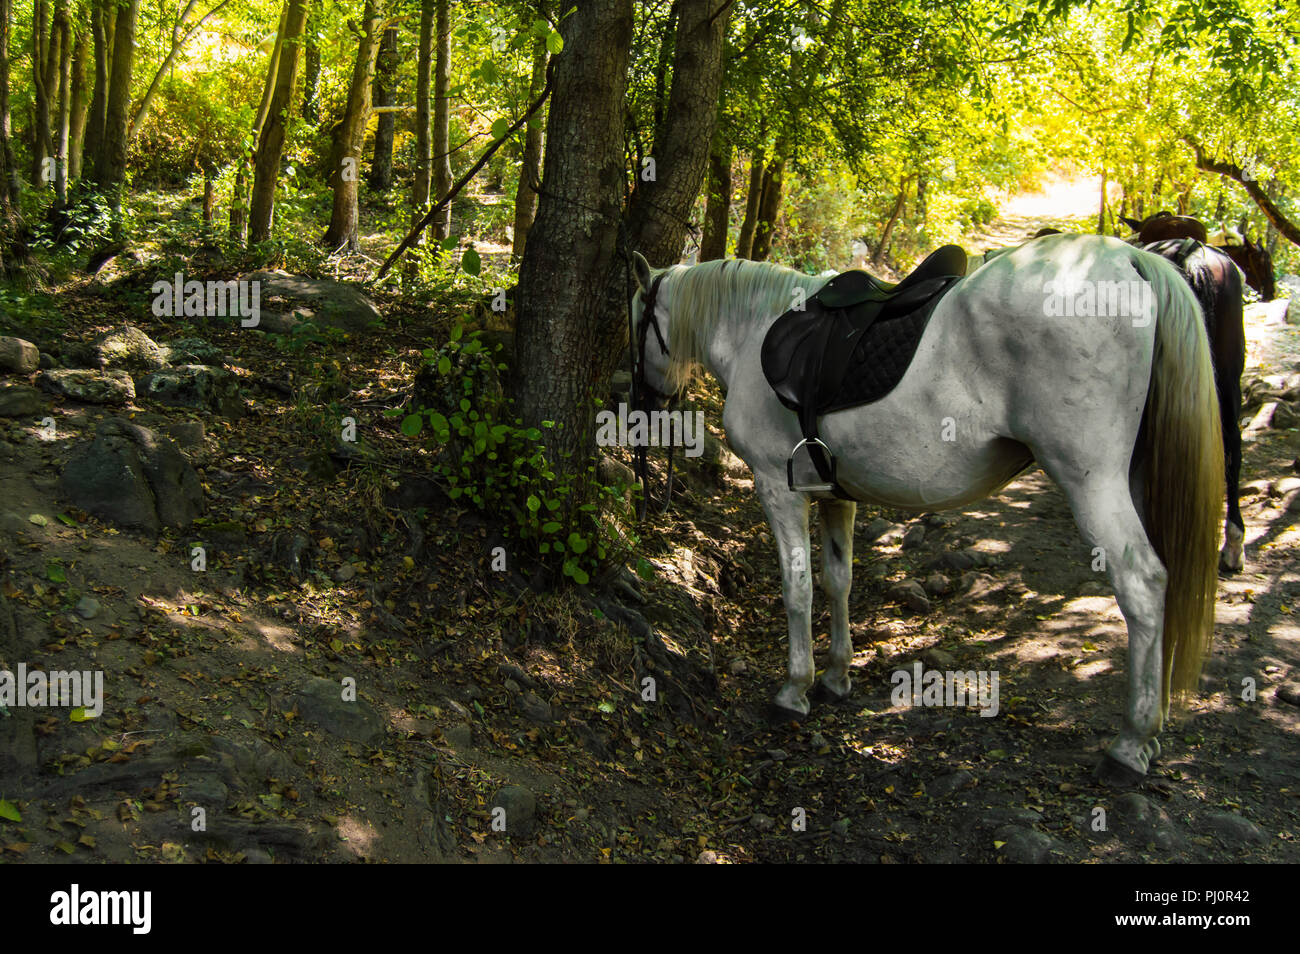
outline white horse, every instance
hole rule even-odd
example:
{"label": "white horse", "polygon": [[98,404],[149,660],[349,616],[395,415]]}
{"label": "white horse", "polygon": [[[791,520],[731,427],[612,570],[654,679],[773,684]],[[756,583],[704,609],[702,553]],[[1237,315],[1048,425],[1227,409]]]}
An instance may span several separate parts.
{"label": "white horse", "polygon": [[[775,698],[778,712],[801,718],[809,712],[808,691],[813,685],[809,511],[813,499],[820,501],[825,589],[831,609],[831,647],[821,686],[835,699],[850,693],[851,646],[848,613],[856,501],[920,512],[962,507],[993,494],[1036,462],[1062,487],[1089,547],[1100,547],[1129,635],[1129,693],[1124,723],[1097,770],[1106,781],[1130,782],[1146,774],[1172,695],[1181,698],[1194,689],[1213,633],[1217,531],[1225,494],[1222,448],[1211,360],[1198,303],[1177,271],[1163,259],[1104,236],[1062,235],[1041,238],[999,256],[952,288],[934,310],[908,370],[894,390],[876,402],[823,416],[819,435],[838,457],[838,481],[854,501],[788,489],[786,460],[802,436],[794,413],[781,404],[760,368],[760,345],[775,319],[827,281],[772,264],[724,260],[654,271],[638,253],[634,266],[641,289],[633,304],[633,322],[644,321],[646,293],[658,279],[652,323],[664,331],[642,336],[645,380],[662,394],[680,393],[701,365],[719,379],[727,392],[723,421],[729,443],[748,465],[778,544],[789,630],[788,679]],[[1145,288],[1144,313],[1079,316],[1086,301],[1106,304],[1085,289]],[[1080,295],[1070,317],[1059,317],[1061,288]]]}

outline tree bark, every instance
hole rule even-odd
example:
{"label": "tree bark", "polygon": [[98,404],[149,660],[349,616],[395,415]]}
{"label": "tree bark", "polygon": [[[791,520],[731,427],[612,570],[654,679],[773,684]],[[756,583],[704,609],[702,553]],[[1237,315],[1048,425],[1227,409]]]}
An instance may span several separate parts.
{"label": "tree bark", "polygon": [[302,118],[314,127],[319,121],[319,92],[322,63],[316,24],[319,9],[313,8],[305,28],[304,47],[305,51],[304,70],[304,84],[302,96]]}
{"label": "tree bark", "polygon": [[732,175],[731,171],[732,155],[731,144],[720,137],[715,137],[714,146],[711,150],[704,230],[699,256],[700,262],[726,257],[732,186]]}
{"label": "tree bark", "polygon": [[[8,254],[10,241],[19,227],[18,211],[20,207],[21,185],[13,154],[10,102],[10,69],[9,46],[12,0],[0,0],[0,235],[3,239],[3,252]],[[13,266],[7,258],[0,262],[6,272]]]}
{"label": "tree bark", "polygon": [[128,130],[128,139],[133,140],[149,110],[164,77],[183,47],[204,25],[213,16],[227,4],[230,0],[220,0],[192,26],[186,28],[186,23],[198,0],[189,0],[174,25],[169,50],[154,76],[146,92],[132,118]]}
{"label": "tree bark", "polygon": [[526,424],[541,427],[548,456],[557,473],[581,474],[595,454],[593,419],[595,396],[607,386],[609,370],[626,338],[625,314],[608,312],[605,293],[613,272],[624,273],[616,254],[624,168],[622,151],[623,109],[633,22],[632,0],[581,0],[559,26],[566,46],[554,65],[554,84],[546,130],[544,187],[521,265],[517,301],[515,408]]}
{"label": "tree bark", "polygon": [[90,58],[90,45],[88,32],[84,28],[77,38],[73,53],[68,164],[69,179],[75,180],[82,177],[83,144],[87,127],[88,111],[88,93],[87,70]]}
{"label": "tree bark", "polygon": [[330,223],[323,238],[325,245],[331,249],[359,250],[358,226],[359,222],[358,184],[361,155],[366,126],[371,112],[372,85],[379,46],[382,38],[380,31],[381,18],[375,0],[366,0],[357,53],[343,119],[335,128],[331,153],[331,170],[330,183],[333,190],[333,208]]}
{"label": "tree bark", "polygon": [[[436,54],[434,66],[434,92],[432,134],[432,194],[443,196],[453,183],[450,155],[450,15],[448,0],[436,0]],[[449,203],[435,220],[432,229],[433,237],[438,240],[449,237],[451,228],[451,207]]]}
{"label": "tree bark", "polygon": [[765,261],[771,253],[773,237],[780,209],[782,198],[786,160],[782,157],[769,164],[765,171],[758,215],[750,258],[756,261]]}
{"label": "tree bark", "polygon": [[73,39],[68,0],[60,0],[56,10],[52,33],[57,33],[59,38],[58,99],[58,117],[55,134],[55,194],[54,211],[66,208],[68,196],[68,158],[71,106],[72,64],[72,53]]}
{"label": "tree bark", "polygon": [[100,187],[111,194],[110,202],[115,218],[120,210],[120,192],[125,180],[129,145],[127,139],[131,100],[131,81],[139,0],[127,0],[119,8],[114,27],[114,46],[112,56],[112,67],[106,105],[106,117],[102,149],[96,158],[95,179]]}
{"label": "tree bark", "polygon": [[269,97],[264,96],[266,110],[258,131],[254,165],[254,178],[249,217],[249,242],[255,244],[270,238],[273,215],[275,187],[278,177],[285,136],[287,117],[299,55],[300,41],[305,24],[309,0],[289,0],[282,20],[283,28],[272,56],[275,64],[273,91]]}
{"label": "tree bark", "polygon": [[89,109],[85,136],[83,144],[83,153],[92,157],[91,174],[93,178],[94,160],[102,151],[106,122],[107,97],[112,55],[113,33],[116,9],[111,0],[92,0],[92,29],[95,64],[95,79]]}
{"label": "tree bark", "polygon": [[232,199],[229,217],[229,234],[231,239],[236,242],[242,244],[247,241],[247,209],[246,205],[247,185],[247,176],[242,164],[236,171],[232,188]]}
{"label": "tree bark", "polygon": [[46,0],[35,0],[33,7],[32,55],[35,103],[32,136],[32,180],[39,187],[53,181],[53,176],[48,175],[46,160],[52,156],[54,148],[51,126],[51,116],[57,94],[59,47],[59,32],[56,15],[52,17]]}
{"label": "tree bark", "polygon": [[760,150],[751,155],[751,165],[745,213],[738,236],[734,257],[747,259],[751,257],[754,233],[758,219],[766,168],[764,152]]}
{"label": "tree bark", "polygon": [[[374,151],[368,182],[370,188],[377,192],[388,192],[392,187],[393,150],[396,116],[395,112],[385,111],[378,114],[374,142]],[[398,59],[397,28],[390,28],[384,31],[375,68],[372,103],[376,108],[395,105]]]}
{"label": "tree bark", "polygon": [[1184,137],[1186,142],[1194,149],[1198,168],[1230,178],[1240,184],[1280,235],[1284,237],[1294,244],[1300,247],[1300,226],[1290,220],[1254,178],[1247,179],[1241,167],[1235,163],[1216,160],[1210,157],[1199,143],[1191,137]]}
{"label": "tree bark", "polygon": [[[525,132],[525,139],[515,200],[515,210],[512,249],[512,258],[517,261],[522,259],[526,246],[528,234],[534,221],[537,197],[532,184],[540,179],[540,165],[542,150],[543,119],[539,116],[536,122],[530,122]],[[544,85],[548,55],[545,39],[538,39],[534,51],[529,95],[530,101],[539,95]]]}
{"label": "tree bark", "polygon": [[[415,128],[416,136],[416,165],[413,185],[411,226],[415,227],[428,209],[432,179],[432,146],[430,134],[431,108],[431,79],[433,67],[435,0],[421,0],[417,62]],[[414,279],[418,272],[418,265],[414,257],[408,259],[405,273],[409,281]],[[423,245],[423,233],[415,239],[414,245]]]}
{"label": "tree bark", "polygon": [[872,264],[878,266],[883,263],[883,258],[889,246],[893,230],[904,209],[908,182],[908,177],[904,177],[900,182],[899,188],[894,205],[889,218],[881,234],[880,239],[872,255]]}

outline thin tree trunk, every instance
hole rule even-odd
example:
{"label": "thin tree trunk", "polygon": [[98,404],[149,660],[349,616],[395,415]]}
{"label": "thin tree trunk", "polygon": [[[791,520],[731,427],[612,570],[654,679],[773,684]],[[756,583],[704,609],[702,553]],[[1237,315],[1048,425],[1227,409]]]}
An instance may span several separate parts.
{"label": "thin tree trunk", "polygon": [[229,217],[229,234],[231,239],[236,242],[242,244],[247,241],[247,209],[246,205],[247,187],[247,177],[242,162],[235,175],[232,190],[232,199]]}
{"label": "thin tree trunk", "polygon": [[1275,202],[1253,177],[1247,178],[1241,167],[1234,163],[1215,160],[1208,155],[1200,144],[1190,137],[1185,137],[1185,141],[1194,148],[1198,168],[1225,176],[1240,184],[1263,213],[1268,222],[1276,228],[1279,234],[1294,244],[1300,246],[1300,225],[1291,221]]}
{"label": "thin tree trunk", "polygon": [[751,166],[745,212],[739,232],[735,250],[735,257],[747,259],[751,257],[754,233],[758,219],[766,168],[764,153],[760,150],[751,155]]}
{"label": "thin tree trunk", "polygon": [[[284,46],[289,15],[294,1],[290,0],[282,11],[272,49],[262,95],[253,126],[254,142],[260,141],[260,134],[268,116],[277,88],[282,51]],[[300,5],[304,5],[304,0],[299,0]],[[292,85],[292,75],[289,83]]]}
{"label": "thin tree trunk", "polygon": [[277,183],[286,130],[287,112],[290,105],[300,46],[300,39],[304,30],[309,0],[289,0],[283,20],[284,26],[273,53],[276,67],[272,94],[263,98],[267,106],[258,131],[254,165],[254,177],[249,218],[249,240],[253,245],[270,239],[274,205],[275,187]]}
{"label": "thin tree trunk", "polygon": [[[368,182],[369,186],[376,192],[388,192],[392,187],[393,155],[393,146],[396,116],[392,110],[378,113],[374,142],[374,152]],[[375,68],[372,103],[377,107],[386,107],[394,105],[397,80],[398,50],[396,27],[384,31]]]}
{"label": "thin tree trunk", "polygon": [[319,94],[321,70],[321,56],[317,31],[318,8],[313,7],[305,29],[304,46],[305,50],[304,73],[304,84],[302,98],[302,117],[310,126],[315,126],[319,121]]}
{"label": "thin tree trunk", "polygon": [[909,177],[905,177],[900,180],[899,190],[891,213],[872,256],[872,264],[876,266],[880,265],[889,246],[893,230],[904,209]]}
{"label": "thin tree trunk", "polygon": [[784,180],[785,158],[780,158],[767,166],[764,175],[763,188],[750,258],[756,261],[766,261],[771,252],[773,237],[781,205]]}
{"label": "thin tree trunk", "polygon": [[[12,145],[12,136],[10,102],[10,71],[9,46],[12,0],[0,0],[0,235],[4,240],[0,252],[10,253],[10,241],[20,225],[18,217],[21,195],[21,182],[14,160]],[[0,263],[7,272],[13,267],[13,263],[7,260]]]}
{"label": "thin tree trunk", "polygon": [[333,190],[333,206],[331,220],[322,240],[331,249],[345,248],[351,251],[359,250],[359,221],[358,188],[359,169],[365,130],[371,111],[372,85],[379,46],[382,38],[380,31],[381,18],[375,0],[367,0],[364,10],[357,56],[354,64],[344,117],[335,128],[331,157],[331,186]]}
{"label": "thin tree trunk", "polygon": [[[415,226],[423,217],[429,206],[433,166],[430,130],[431,112],[431,79],[433,67],[435,0],[421,0],[417,65],[415,127],[416,137],[416,165],[413,185],[411,226]],[[418,273],[418,261],[412,256],[408,260],[404,273],[409,281],[414,279]],[[422,232],[413,244],[422,246],[424,238]]]}
{"label": "thin tree trunk", "polygon": [[88,32],[83,29],[75,43],[72,68],[72,84],[68,160],[68,173],[71,180],[80,179],[82,174],[83,144],[87,127],[88,111],[88,93],[87,70],[90,58],[90,45]]}
{"label": "thin tree trunk", "polygon": [[52,100],[56,97],[59,34],[56,16],[52,18],[48,4],[43,0],[34,0],[33,9],[32,56],[35,100],[32,136],[32,181],[41,184],[52,182],[54,177],[49,174],[47,159],[51,157],[54,148],[51,127]]}
{"label": "thin tree trunk", "polygon": [[55,136],[55,210],[66,208],[68,196],[68,154],[70,127],[72,73],[72,52],[73,40],[68,0],[61,0],[56,9],[53,31],[59,35],[58,104],[58,118]]}
{"label": "thin tree trunk", "polygon": [[204,26],[206,22],[224,7],[230,0],[220,0],[192,26],[186,28],[186,23],[198,0],[189,0],[174,25],[169,50],[154,76],[146,92],[132,118],[128,130],[128,140],[133,140],[148,113],[162,80],[172,65],[183,46]]}
{"label": "thin tree trunk", "polygon": [[730,143],[718,135],[710,155],[710,166],[703,238],[698,259],[702,262],[726,257],[732,186],[732,152]]}
{"label": "thin tree trunk", "polygon": [[111,0],[92,0],[92,29],[95,66],[95,76],[83,146],[83,154],[91,156],[90,171],[93,178],[94,159],[102,150],[106,123],[107,97],[112,55],[112,32],[116,9]]}
{"label": "thin tree trunk", "polygon": [[1097,235],[1105,235],[1105,223],[1107,207],[1107,197],[1108,177],[1107,170],[1103,169],[1101,178],[1101,182],[1097,226]]}
{"label": "thin tree trunk", "polygon": [[121,188],[125,181],[128,153],[127,131],[129,123],[131,99],[131,81],[139,0],[126,0],[119,9],[114,28],[114,47],[112,57],[112,69],[107,97],[105,130],[102,150],[96,158],[95,178],[100,187],[112,194],[110,202],[116,220],[120,211]]}
{"label": "thin tree trunk", "polygon": [[632,0],[584,0],[559,24],[566,48],[555,61],[553,93],[547,122],[544,188],[522,262],[517,300],[515,409],[526,424],[541,427],[549,458],[557,473],[582,474],[596,451],[592,423],[596,396],[607,390],[609,371],[625,339],[625,315],[607,311],[604,298],[611,271],[623,271],[616,257],[624,175],[623,148],[623,113],[633,21]]}
{"label": "thin tree trunk", "polygon": [[[434,66],[434,91],[432,133],[432,157],[433,161],[432,194],[443,196],[453,183],[450,155],[450,102],[449,98],[450,78],[450,17],[448,0],[436,0],[436,54]],[[439,240],[449,237],[451,228],[451,208],[449,203],[435,220],[432,229],[433,237]]]}
{"label": "thin tree trunk", "polygon": [[[543,118],[539,116],[536,122],[531,122],[527,126],[515,202],[515,211],[512,248],[512,259],[521,260],[526,247],[528,234],[534,221],[537,197],[532,184],[540,178],[540,164],[542,153]],[[534,51],[529,95],[530,101],[539,96],[544,85],[548,54],[544,38],[536,42]]]}

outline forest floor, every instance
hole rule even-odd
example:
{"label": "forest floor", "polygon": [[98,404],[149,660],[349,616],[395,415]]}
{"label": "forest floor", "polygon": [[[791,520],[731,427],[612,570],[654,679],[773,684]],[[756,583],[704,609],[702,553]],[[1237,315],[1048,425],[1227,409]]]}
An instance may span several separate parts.
{"label": "forest floor", "polygon": [[[1120,791],[1095,784],[1091,772],[1121,720],[1127,673],[1125,628],[1105,580],[1097,578],[1060,492],[1036,469],[979,505],[924,517],[860,510],[851,605],[855,689],[847,705],[818,705],[801,725],[771,726],[767,706],[785,676],[785,620],[774,544],[744,468],[725,454],[682,464],[674,507],[642,530],[641,549],[656,575],[596,592],[537,593],[490,567],[498,529],[428,481],[429,457],[381,412],[404,401],[422,348],[447,333],[448,309],[381,300],[382,328],[302,344],[224,325],[160,323],[133,293],[148,282],[128,276],[113,285],[84,281],[61,291],[58,321],[25,332],[52,354],[128,320],[159,340],[195,333],[217,344],[246,387],[247,411],[236,418],[135,403],[122,412],[55,399],[55,433],[25,419],[0,419],[0,668],[103,669],[107,703],[100,719],[74,722],[64,710],[0,709],[0,861],[636,861],[1083,862],[1300,861],[1300,624],[1299,432],[1280,426],[1253,431],[1243,471],[1247,569],[1221,581],[1216,641],[1199,696],[1163,733],[1164,754],[1142,785]],[[204,485],[207,511],[194,530],[155,537],[112,528],[60,499],[61,468],[102,419],[121,413],[152,429],[201,420],[206,436],[185,451]],[[1287,409],[1300,392],[1297,330],[1256,305],[1249,310],[1249,415],[1267,399]],[[929,668],[998,671],[1001,709],[893,707],[891,674],[920,660]],[[1015,208],[985,230],[990,247],[1075,218]],[[335,405],[356,417],[364,455],[341,461],[327,442]],[[693,398],[720,437],[721,393],[708,383]],[[826,651],[828,613],[819,592],[813,614],[818,658]],[[904,607],[893,595],[905,580],[927,584],[927,597]],[[190,544],[208,546],[207,570],[192,570]],[[342,703],[336,691],[350,677],[359,698]],[[645,678],[655,679],[655,700],[642,699]]]}

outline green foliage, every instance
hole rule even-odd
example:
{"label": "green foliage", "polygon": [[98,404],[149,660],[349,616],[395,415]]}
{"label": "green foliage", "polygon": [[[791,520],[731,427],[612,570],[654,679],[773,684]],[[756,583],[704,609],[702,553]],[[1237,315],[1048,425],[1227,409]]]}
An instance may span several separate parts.
{"label": "green foliage", "polygon": [[447,486],[450,497],[503,519],[505,534],[528,548],[539,559],[578,584],[587,584],[614,553],[636,542],[620,525],[632,516],[625,497],[626,487],[600,484],[593,464],[580,474],[558,474],[548,458],[541,430],[511,418],[509,402],[500,387],[499,372],[504,371],[476,331],[466,334],[458,323],[444,347],[423,351],[426,373],[438,381],[437,407],[421,407],[403,416],[399,427],[408,438],[423,437],[443,450],[434,468]]}

